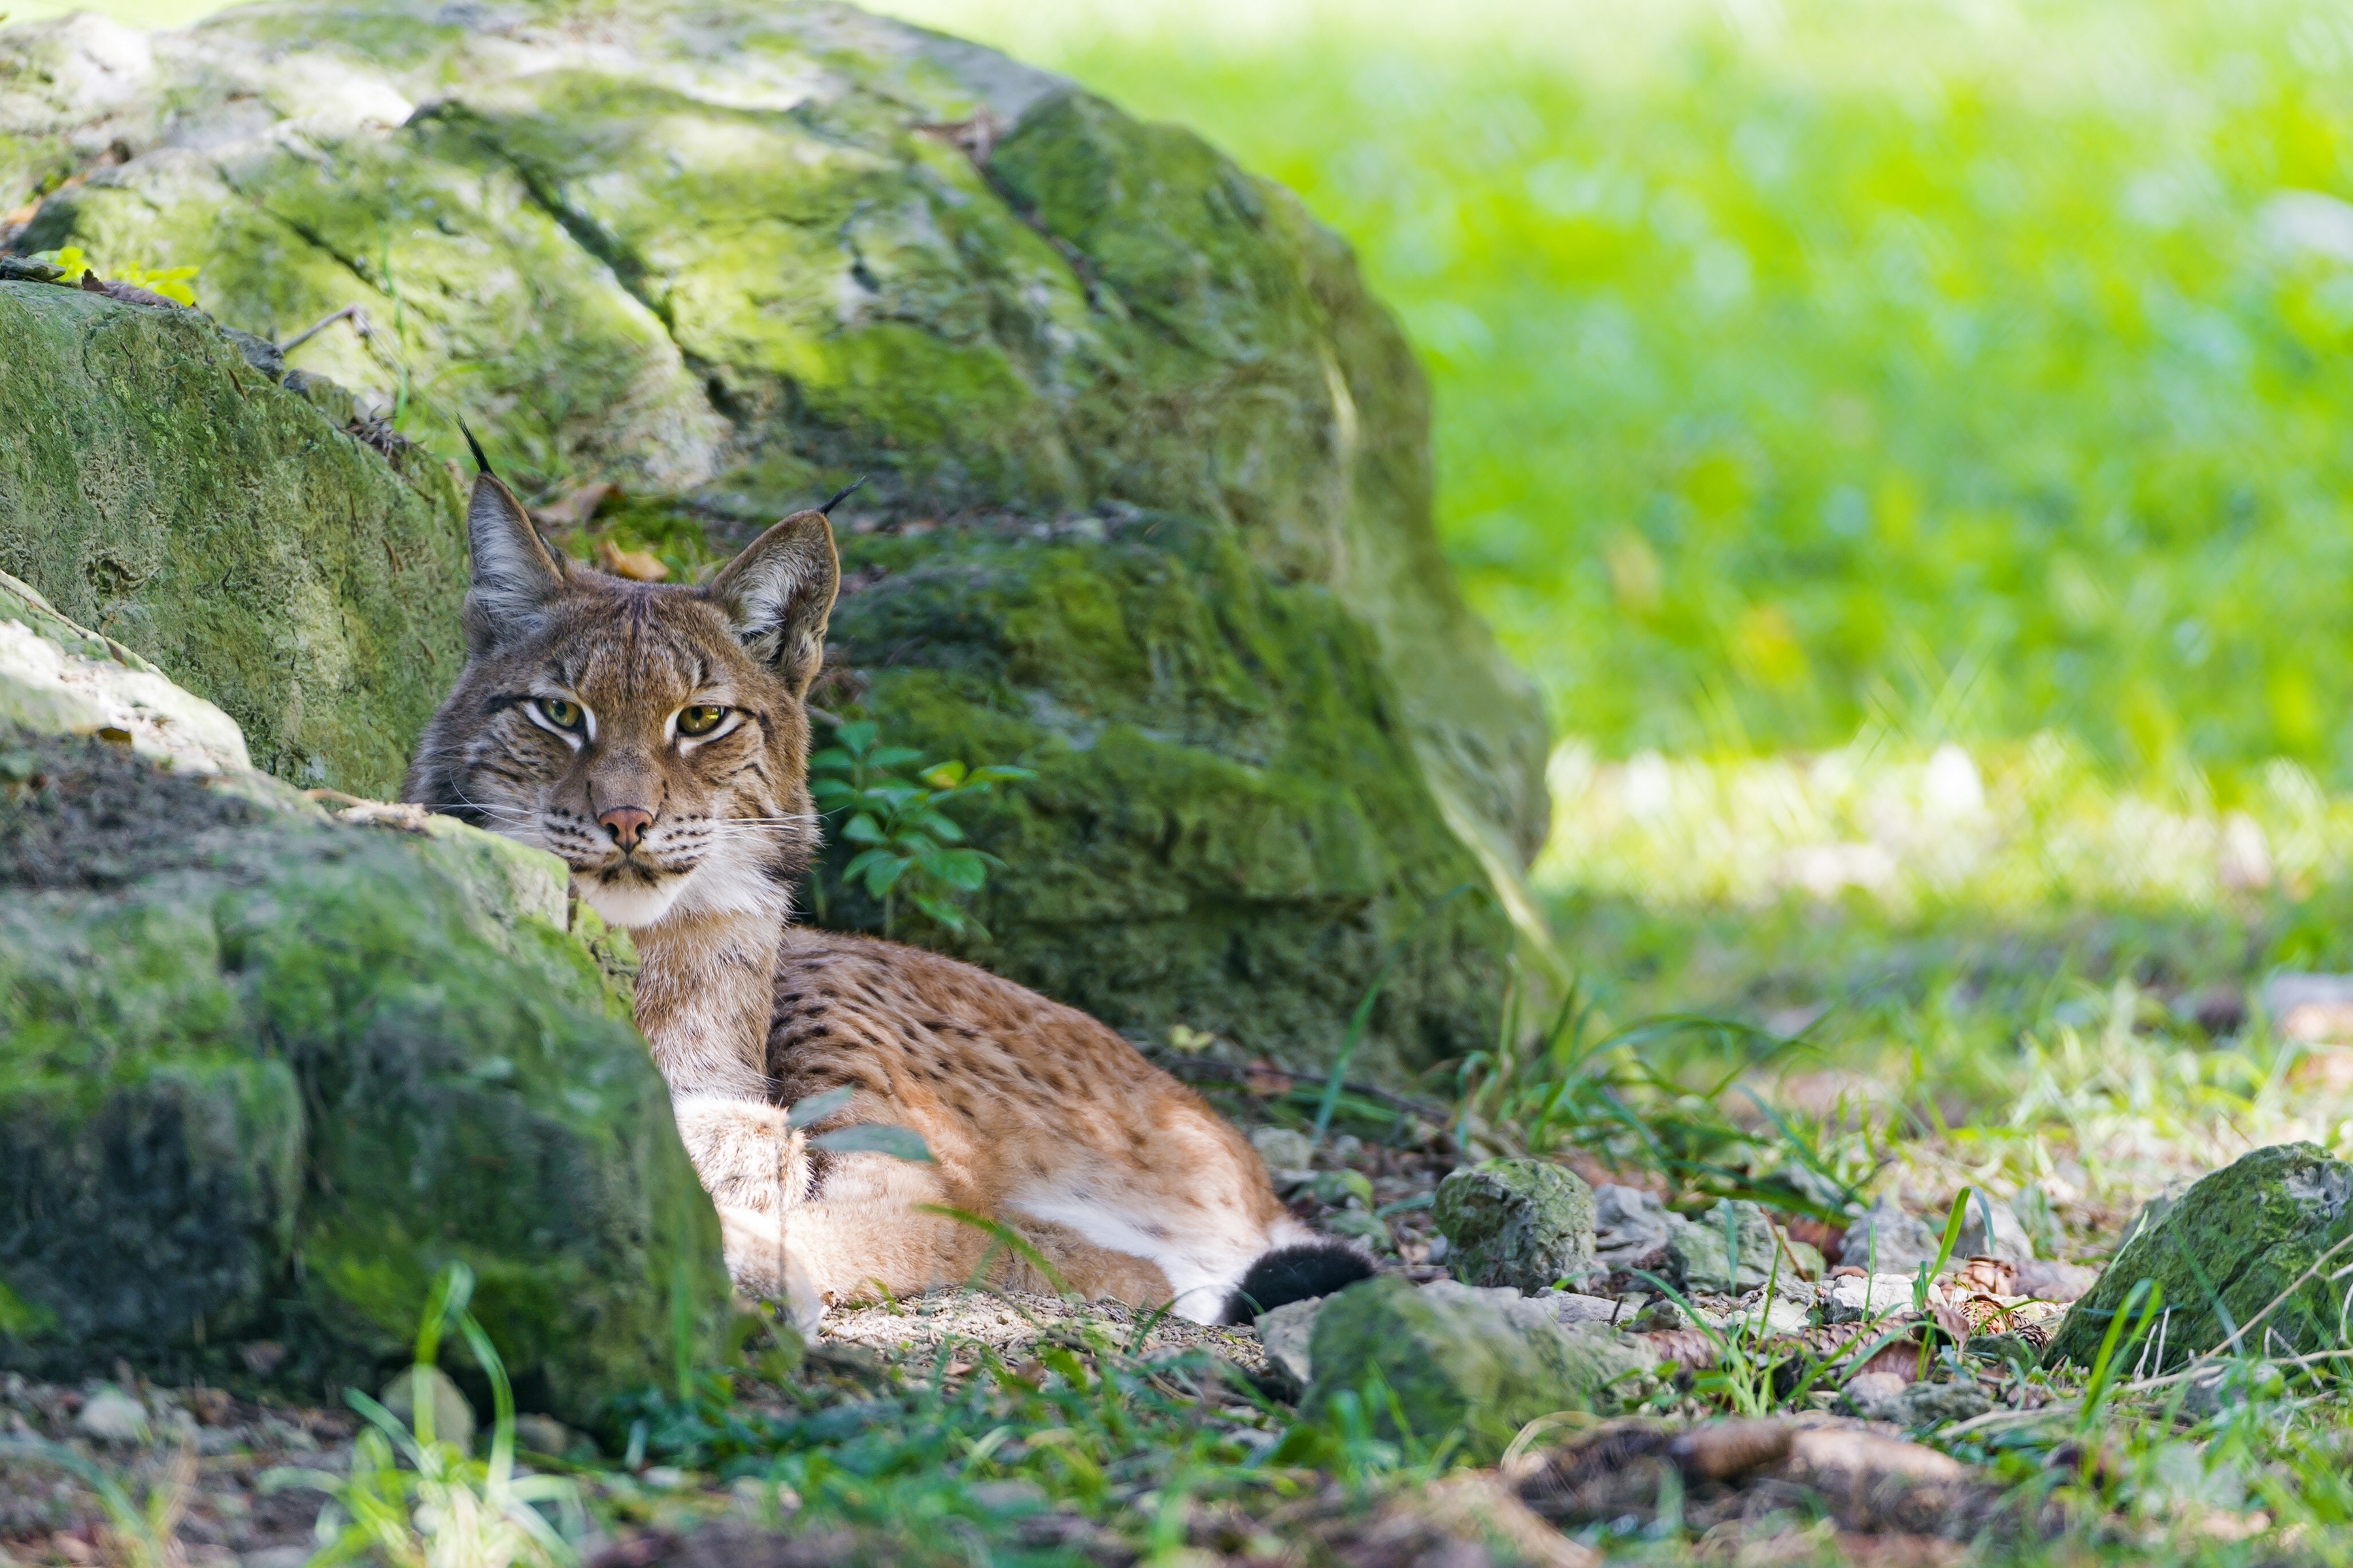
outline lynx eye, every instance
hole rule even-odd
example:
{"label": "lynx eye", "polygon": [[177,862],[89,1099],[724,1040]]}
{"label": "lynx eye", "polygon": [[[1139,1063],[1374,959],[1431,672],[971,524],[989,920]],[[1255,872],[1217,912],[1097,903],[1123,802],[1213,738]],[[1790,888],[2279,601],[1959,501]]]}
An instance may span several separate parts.
{"label": "lynx eye", "polygon": [[676,719],[679,734],[691,738],[705,736],[715,731],[726,716],[728,709],[716,705],[695,705],[681,710]]}
{"label": "lynx eye", "polygon": [[560,730],[575,731],[580,728],[584,715],[582,708],[576,703],[557,698],[543,698],[533,700],[541,714],[551,725]]}

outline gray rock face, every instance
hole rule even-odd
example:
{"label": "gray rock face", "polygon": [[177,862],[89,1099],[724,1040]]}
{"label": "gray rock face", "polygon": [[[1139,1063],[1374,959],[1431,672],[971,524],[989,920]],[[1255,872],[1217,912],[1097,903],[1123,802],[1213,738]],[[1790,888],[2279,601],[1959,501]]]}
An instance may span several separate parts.
{"label": "gray rock face", "polygon": [[1397,1276],[1385,1276],[1358,1283],[1325,1300],[1316,1317],[1312,1345],[1314,1377],[1301,1408],[1320,1415],[1345,1393],[1376,1392],[1367,1412],[1385,1431],[1397,1432],[1388,1396],[1416,1436],[1426,1443],[1460,1429],[1473,1457],[1493,1458],[1530,1418],[1557,1411],[1614,1409],[1618,1386],[1649,1370],[1649,1356],[1620,1336],[1592,1324],[1565,1327],[1542,1304],[1442,1280],[1419,1290]]}
{"label": "gray rock face", "polygon": [[1852,1379],[1841,1391],[1848,1406],[1865,1419],[1889,1421],[1918,1432],[1983,1415],[1992,1407],[1989,1396],[1972,1382],[1935,1383],[1906,1382],[1894,1373],[1867,1373]]}
{"label": "gray rock face", "polygon": [[1914,1315],[1914,1281],[1911,1276],[1886,1273],[1860,1277],[1846,1276],[1824,1281],[1819,1297],[1825,1322],[1837,1323],[1908,1318]]}
{"label": "gray rock face", "polygon": [[1565,1279],[1581,1281],[1590,1272],[1595,1258],[1594,1201],[1591,1189],[1572,1173],[1544,1161],[1504,1158],[1454,1170],[1439,1184],[1433,1205],[1434,1223],[1449,1241],[1448,1262],[1457,1280],[1474,1286],[1509,1286],[1528,1293],[1547,1289]]}

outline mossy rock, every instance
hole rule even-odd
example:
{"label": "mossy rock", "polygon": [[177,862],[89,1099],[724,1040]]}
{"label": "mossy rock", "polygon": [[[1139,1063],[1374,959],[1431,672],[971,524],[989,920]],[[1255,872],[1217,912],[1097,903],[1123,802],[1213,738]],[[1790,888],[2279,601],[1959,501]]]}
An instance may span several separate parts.
{"label": "mossy rock", "polygon": [[380,797],[395,795],[417,734],[463,663],[459,617],[465,580],[458,493],[443,465],[416,448],[391,462],[250,363],[215,325],[191,310],[121,304],[69,287],[0,280],[0,571],[29,582],[63,615],[140,652],[238,721],[257,764],[289,781]]}
{"label": "mossy rock", "polygon": [[[124,740],[14,729],[0,734],[0,1365],[58,1379],[110,1373],[118,1356],[147,1374],[335,1398],[345,1384],[373,1390],[402,1361],[437,1273],[462,1260],[480,1280],[474,1304],[529,1404],[586,1422],[612,1397],[669,1383],[681,1330],[693,1354],[713,1354],[729,1300],[713,1214],[678,1142],[665,1089],[589,952],[566,929],[562,868],[550,857],[438,818],[420,834],[341,824],[260,776],[164,768]],[[0,667],[0,685],[22,679],[22,662]]]}
{"label": "mossy rock", "polygon": [[1773,1284],[1819,1277],[1824,1268],[1820,1252],[1809,1245],[1789,1240],[1756,1203],[1721,1199],[1711,1210],[1674,1232],[1667,1246],[1667,1270],[1685,1290],[1717,1295],[1740,1295]]}
{"label": "mossy rock", "polygon": [[[2341,1343],[2341,1288],[2330,1282],[2352,1248],[2338,1251],[2353,1231],[2353,1168],[2308,1142],[2260,1148],[2198,1181],[2134,1235],[2103,1273],[2092,1290],[2072,1306],[2043,1356],[2047,1365],[2094,1363],[2111,1325],[2144,1279],[2161,1291],[2162,1368],[2170,1369],[2221,1346],[2234,1328],[2247,1331],[2246,1348],[2263,1356],[2316,1351]],[[2158,1335],[2159,1319],[2150,1319],[2149,1336]],[[2144,1309],[2134,1303],[2127,1329]]]}
{"label": "mossy rock", "polygon": [[1633,1345],[1596,1324],[1565,1329],[1539,1303],[1496,1300],[1446,1280],[1422,1289],[1394,1274],[1362,1281],[1325,1300],[1316,1313],[1309,1355],[1313,1379],[1301,1405],[1303,1415],[1329,1417],[1342,1394],[1355,1394],[1375,1428],[1393,1438],[1406,1436],[1428,1447],[1459,1432],[1470,1458],[1491,1462],[1530,1420],[1565,1411],[1613,1411],[1627,1380],[1648,1370],[1649,1359]]}
{"label": "mossy rock", "polygon": [[1449,1242],[1448,1262],[1457,1280],[1476,1287],[1509,1286],[1533,1294],[1564,1281],[1581,1282],[1594,1268],[1596,1205],[1592,1188],[1575,1173],[1547,1162],[1531,1159],[1496,1159],[1454,1170],[1438,1185],[1433,1206],[1433,1222]]}
{"label": "mossy rock", "polygon": [[[968,957],[1154,1040],[1180,1022],[1301,1068],[1328,1062],[1362,994],[1394,946],[1408,937],[1353,1070],[1397,1079],[1476,1047],[1503,985],[1496,956],[1510,932],[1492,903],[1450,892],[1482,881],[1478,863],[1445,827],[1410,752],[1392,688],[1364,629],[1326,590],[1283,582],[1250,559],[1230,524],[1144,513],[1063,527],[992,522],[907,535],[845,534],[844,564],[858,588],[835,613],[837,654],[867,675],[866,704],[892,736],[936,756],[1029,765],[1039,776],[966,809],[965,826],[1005,864],[972,907],[990,936],[960,945]],[[833,843],[818,870],[822,922],[875,930],[883,911],[839,876],[854,846]]]}
{"label": "mossy rock", "polygon": [[[999,604],[1025,563],[1052,574],[1019,595],[1020,639],[1060,662],[976,680],[953,618],[878,643],[847,605],[845,648],[873,680],[882,711],[971,762],[1018,760],[978,744],[1091,733],[1091,761],[1047,760],[1013,840],[980,842],[1010,863],[1040,862],[982,910],[1009,972],[1040,984],[1089,961],[1048,952],[1082,905],[1103,904],[1102,974],[1056,992],[1086,1006],[1140,984],[1113,1021],[1142,1030],[1181,1020],[1308,1065],[1328,1059],[1347,1012],[1430,898],[1466,877],[1490,886],[1504,913],[1448,914],[1430,950],[1430,982],[1377,1021],[1377,1058],[1404,1063],[1485,1037],[1511,921],[1540,926],[1517,878],[1548,826],[1540,705],[1459,597],[1431,527],[1426,384],[1394,320],[1366,291],[1349,250],[1295,200],[1179,128],[1142,124],[1065,82],[973,46],[814,0],[699,7],[537,0],[497,13],[408,0],[300,0],[224,12],[185,35],[139,36],[86,16],[0,32],[0,210],[49,190],[17,246],[80,245],[102,264],[198,265],[198,299],[225,323],[278,341],[347,305],[365,310],[376,339],[331,328],[292,355],[383,409],[406,396],[408,432],[454,459],[462,413],[527,489],[607,480],[727,542],[862,474],[870,482],[837,521],[902,529],[893,570],[940,580],[971,565],[973,530],[1021,540],[1079,520],[1111,532],[1099,546],[1071,534],[986,565]],[[1194,594],[1240,584],[1240,621],[1277,604],[1331,644],[1198,640],[1210,629],[1138,599],[1139,518],[1190,519],[1250,574],[1174,549],[1161,575]],[[1125,667],[1093,689],[1074,659],[1108,637],[1169,669],[1187,707],[1161,716]],[[1220,833],[1232,805],[1233,841],[1155,858],[1146,831]],[[1262,1028],[1247,1002],[1269,976],[1313,973],[1314,994],[1277,998]],[[1071,886],[1100,843],[1127,889]],[[1319,801],[1297,763],[1312,752],[1343,769]],[[1205,906],[1206,862],[1219,861],[1232,915]]]}

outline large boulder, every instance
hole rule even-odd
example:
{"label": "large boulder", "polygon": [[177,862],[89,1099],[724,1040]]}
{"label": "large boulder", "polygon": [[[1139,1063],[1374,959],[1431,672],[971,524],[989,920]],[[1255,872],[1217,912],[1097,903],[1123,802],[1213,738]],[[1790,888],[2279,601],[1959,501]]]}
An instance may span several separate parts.
{"label": "large boulder", "polygon": [[[2161,1343],[2150,1370],[2169,1369],[2221,1345],[2236,1331],[2244,1348],[2262,1356],[2311,1352],[2340,1344],[2343,1306],[2337,1275],[2353,1256],[2353,1169],[2308,1142],[2261,1148],[2196,1182],[2132,1235],[2090,1291],[2073,1305],[2045,1352],[2045,1363],[2090,1365],[2137,1284],[2147,1279],[2161,1291]],[[2159,1340],[2160,1320],[2150,1320],[2148,1338]],[[2129,1352],[2136,1366],[2144,1352],[2137,1346]]]}
{"label": "large boulder", "polygon": [[242,769],[228,719],[9,581],[0,585],[0,1366],[55,1378],[108,1374],[120,1356],[147,1374],[334,1397],[345,1384],[374,1390],[405,1356],[437,1273],[462,1260],[480,1280],[474,1304],[529,1403],[586,1421],[612,1396],[669,1381],[683,1324],[695,1354],[712,1349],[729,1302],[714,1215],[678,1142],[665,1089],[589,949],[568,930],[564,873],[553,858],[438,818],[389,827],[334,819],[277,781]]}
{"label": "large boulder", "polygon": [[396,794],[417,735],[463,664],[459,613],[466,581],[458,492],[440,462],[405,446],[392,462],[249,361],[215,325],[189,310],[122,305],[93,293],[32,281],[0,281],[0,569],[29,583],[69,617],[139,651],[238,722],[258,764],[288,780],[386,799]]}
{"label": "large boulder", "polygon": [[[14,243],[25,250],[77,244],[105,264],[196,265],[200,301],[229,325],[280,341],[347,305],[365,311],[370,336],[334,327],[294,351],[294,363],[406,411],[402,428],[451,458],[462,413],[527,489],[618,482],[633,538],[684,567],[735,546],[761,523],[863,474],[869,485],[843,512],[850,584],[838,650],[892,739],[971,762],[1027,763],[1039,778],[1001,799],[978,837],[1004,861],[972,956],[1146,1034],[1181,1022],[1302,1065],[1328,1059],[1352,1007],[1404,936],[1363,1060],[1375,1069],[1419,1066],[1485,1038],[1514,918],[1535,927],[1517,875],[1546,828],[1539,705],[1458,597],[1431,529],[1425,384],[1392,318],[1366,293],[1349,251],[1282,189],[1248,174],[1185,131],[1141,124],[1058,79],[970,46],[832,5],[303,3],[232,10],[185,34],[138,35],[86,16],[0,33],[0,211],[47,194]],[[860,924],[877,912],[842,898],[826,918]],[[1468,882],[1495,897],[1445,900]]]}

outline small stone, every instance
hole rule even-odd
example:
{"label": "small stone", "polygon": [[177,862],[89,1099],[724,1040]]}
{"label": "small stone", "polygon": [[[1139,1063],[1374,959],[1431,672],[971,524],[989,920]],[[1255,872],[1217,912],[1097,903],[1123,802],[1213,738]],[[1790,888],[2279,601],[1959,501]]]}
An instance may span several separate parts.
{"label": "small stone", "polygon": [[1793,1258],[1785,1248],[1789,1247],[1757,1204],[1720,1200],[1704,1216],[1676,1233],[1669,1244],[1666,1269],[1686,1291],[1722,1295],[1743,1295],[1775,1279],[1787,1280],[1800,1277],[1805,1260]]}
{"label": "small stone", "polygon": [[1902,1395],[1909,1384],[1902,1375],[1891,1372],[1864,1372],[1848,1380],[1841,1392],[1846,1405],[1855,1415],[1869,1420],[1900,1420]]}
{"label": "small stone", "polygon": [[1289,1386],[1294,1397],[1307,1387],[1313,1376],[1312,1343],[1314,1322],[1324,1299],[1318,1297],[1290,1302],[1257,1318],[1256,1328],[1270,1371]]}
{"label": "small stone", "polygon": [[1910,1382],[1894,1373],[1864,1373],[1850,1380],[1841,1392],[1850,1409],[1865,1419],[1889,1421],[1917,1432],[1981,1415],[1991,1408],[1991,1400],[1972,1380],[1946,1383]]}
{"label": "small stone", "polygon": [[1869,1322],[1890,1319],[1907,1319],[1915,1315],[1913,1278],[1883,1272],[1876,1275],[1845,1276],[1825,1281],[1820,1296],[1824,1320],[1827,1323]]}
{"label": "small stone", "polygon": [[2099,1279],[2098,1271],[2083,1266],[2061,1261],[2030,1258],[2017,1264],[2012,1285],[2016,1293],[2052,1302],[2073,1302],[2090,1291]]}
{"label": "small stone", "polygon": [[1643,1309],[1629,1326],[1632,1331],[1645,1333],[1673,1331],[1692,1327],[1690,1318],[1673,1300],[1662,1297]]}
{"label": "small stone", "polygon": [[[2016,1264],[2034,1258],[2032,1240],[2009,1203],[1973,1191],[1966,1202],[1964,1223],[1954,1249],[1953,1261],[1957,1262],[1975,1257],[1989,1257]],[[1941,1245],[1941,1231],[1936,1238]]]}
{"label": "small stone", "polygon": [[532,1452],[560,1458],[567,1454],[578,1438],[569,1428],[553,1417],[533,1412],[517,1416],[514,1425],[517,1446]]}
{"label": "small stone", "polygon": [[1597,1259],[1613,1268],[1631,1267],[1663,1251],[1672,1236],[1691,1222],[1666,1207],[1662,1197],[1653,1193],[1616,1184],[1603,1184],[1594,1187]]}
{"label": "small stone", "polygon": [[1561,1411],[1613,1409],[1620,1381],[1651,1370],[1648,1354],[1599,1324],[1560,1325],[1540,1301],[1520,1300],[1516,1293],[1440,1281],[1419,1289],[1393,1274],[1356,1283],[1327,1299],[1317,1316],[1312,1339],[1314,1379],[1302,1404],[1303,1414],[1320,1417],[1342,1394],[1380,1384],[1368,1412],[1384,1433],[1395,1436],[1397,1413],[1422,1443],[1461,1430],[1472,1458],[1493,1459],[1530,1419]]}
{"label": "small stone", "polygon": [[148,1415],[141,1402],[120,1390],[109,1386],[87,1398],[76,1418],[76,1427],[83,1434],[98,1441],[126,1444],[145,1442],[151,1435]]}
{"label": "small stone", "polygon": [[1582,1281],[1593,1269],[1595,1236],[1593,1194],[1580,1177],[1553,1163],[1531,1159],[1498,1159],[1452,1171],[1438,1187],[1432,1208],[1437,1228],[1450,1239],[1450,1263],[1458,1280],[1476,1286],[1510,1286],[1532,1293],[1565,1280]]}
{"label": "small stone", "polygon": [[1941,1246],[1941,1235],[1925,1221],[1905,1212],[1892,1194],[1884,1194],[1849,1227],[1841,1253],[1841,1263],[1882,1274],[1907,1274],[1922,1262],[1934,1262]]}
{"label": "small stone", "polygon": [[[477,1418],[470,1404],[451,1379],[438,1368],[427,1368],[425,1374],[431,1391],[431,1409],[435,1439],[470,1451]],[[396,1375],[380,1394],[379,1401],[392,1415],[415,1430],[415,1373],[413,1369]]]}
{"label": "small stone", "polygon": [[1307,1169],[1313,1161],[1314,1142],[1306,1132],[1293,1129],[1270,1126],[1258,1128],[1250,1134],[1250,1142],[1270,1170],[1295,1171]]}

